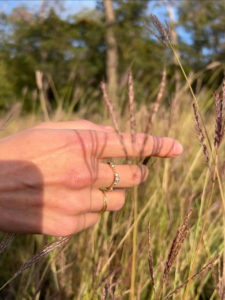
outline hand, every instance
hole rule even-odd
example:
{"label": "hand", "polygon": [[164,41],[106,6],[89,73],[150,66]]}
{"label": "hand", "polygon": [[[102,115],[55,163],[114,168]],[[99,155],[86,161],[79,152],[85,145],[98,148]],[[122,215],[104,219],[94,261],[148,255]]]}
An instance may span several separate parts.
{"label": "hand", "polygon": [[[57,236],[66,236],[80,231],[93,225],[98,221],[103,204],[103,194],[100,188],[110,186],[115,178],[110,166],[102,160],[109,158],[125,157],[124,150],[117,135],[112,128],[97,125],[87,121],[76,121],[78,122],[43,123],[35,127],[0,140],[0,230],[8,232],[41,233]],[[131,187],[145,180],[148,174],[148,170],[145,166],[127,165],[115,165],[120,177],[118,188],[111,192],[106,192],[108,202],[107,209],[113,211],[121,209],[125,200],[124,188]],[[145,157],[151,155],[162,157],[173,157],[179,155],[182,151],[182,145],[170,138],[159,138],[148,136],[143,153]],[[139,157],[145,138],[145,134],[137,134],[135,148],[132,144],[130,134],[123,134],[123,142],[129,157]]]}

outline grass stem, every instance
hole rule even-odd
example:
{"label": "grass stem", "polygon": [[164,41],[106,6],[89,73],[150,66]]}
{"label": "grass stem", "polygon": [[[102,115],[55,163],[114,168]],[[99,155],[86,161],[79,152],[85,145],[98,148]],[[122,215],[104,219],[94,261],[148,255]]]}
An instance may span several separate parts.
{"label": "grass stem", "polygon": [[135,287],[136,269],[136,260],[137,242],[137,216],[138,210],[137,197],[138,189],[136,185],[135,185],[133,189],[133,194],[134,208],[133,212],[134,216],[134,226],[133,233],[132,252],[132,262],[131,279],[131,283],[130,296],[130,300],[134,300],[135,294]]}
{"label": "grass stem", "polygon": [[[216,169],[218,158],[218,153],[216,153],[215,164],[213,172],[212,183],[212,185],[210,190],[209,197],[207,203],[206,212],[204,216],[202,228],[199,239],[197,245],[194,255],[194,257],[191,265],[190,268],[189,278],[192,278],[193,272],[194,274],[194,269],[198,253],[200,249],[201,244],[203,237],[206,225],[207,220],[208,218],[208,214],[211,203],[212,205],[212,200],[215,187],[216,177]],[[188,280],[184,293],[183,300],[184,300],[187,298],[189,287],[191,282],[192,281]]]}

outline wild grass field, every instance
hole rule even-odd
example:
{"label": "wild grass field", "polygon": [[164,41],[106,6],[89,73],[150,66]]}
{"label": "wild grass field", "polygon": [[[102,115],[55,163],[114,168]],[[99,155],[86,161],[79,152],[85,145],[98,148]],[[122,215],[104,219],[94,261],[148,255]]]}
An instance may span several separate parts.
{"label": "wild grass field", "polygon": [[[184,151],[178,158],[160,159],[152,157],[146,162],[149,169],[148,181],[127,191],[125,206],[119,212],[105,212],[96,226],[71,237],[58,238],[45,235],[13,234],[0,233],[0,299],[13,300],[99,300],[158,300],[165,299],[202,300],[225,299],[225,198],[224,194],[225,168],[224,122],[225,108],[225,81],[222,77],[224,68],[221,33],[224,33],[224,4],[219,0],[215,6],[212,1],[196,1],[196,9],[189,0],[181,2],[165,1],[171,23],[171,38],[168,25],[164,26],[152,14],[150,18],[155,28],[147,34],[143,29],[149,20],[146,16],[147,1],[119,1],[114,6],[118,19],[112,27],[105,23],[107,13],[102,2],[95,11],[65,19],[51,6],[48,12],[42,4],[40,14],[20,7],[9,16],[1,15],[1,31],[5,34],[1,41],[0,54],[0,118],[1,138],[34,126],[44,121],[70,121],[83,119],[115,127],[115,120],[108,108],[112,104],[107,102],[100,88],[101,82],[105,77],[110,81],[116,73],[119,77],[118,91],[119,98],[113,104],[119,131],[134,133],[134,119],[137,132],[146,132],[158,136],[169,136],[176,139],[183,145]],[[196,35],[202,37],[201,44],[197,38],[192,45],[183,40],[178,46],[180,36],[176,36],[175,20],[171,13],[174,4],[179,15],[179,25],[189,25],[191,19]],[[116,36],[114,50],[114,74],[110,72],[109,44],[105,40],[113,36],[109,29],[114,27]],[[216,20],[216,26],[210,24],[214,37],[212,46],[207,39],[208,33],[204,31],[208,24],[205,20],[206,16],[211,20]],[[13,31],[2,30],[5,24]],[[142,158],[132,161],[139,164],[143,162]],[[197,71],[192,70],[195,61]],[[118,159],[114,163],[128,161]],[[161,42],[169,47],[163,49]],[[156,41],[148,36],[155,35]],[[193,8],[193,16],[188,15]],[[135,114],[131,110],[135,105]],[[11,99],[9,104],[5,99]]]}
{"label": "wild grass field", "polygon": [[[162,97],[158,110],[154,114],[154,119],[150,131],[153,135],[174,137],[183,144],[184,152],[180,157],[173,159],[157,159],[152,157],[148,163],[150,173],[147,181],[137,188],[137,214],[134,221],[134,190],[127,191],[126,202],[121,211],[104,213],[100,221],[95,227],[75,235],[61,247],[57,248],[26,270],[0,291],[2,299],[129,299],[131,295],[131,276],[135,270],[134,299],[224,299],[224,273],[223,268],[224,245],[224,236],[223,223],[224,217],[222,201],[217,179],[212,181],[213,163],[208,167],[203,151],[192,107],[192,98],[186,83],[170,100],[170,108],[163,105],[166,96]],[[19,268],[48,244],[59,239],[53,237],[37,235],[16,235],[16,237],[1,255],[0,264],[0,278],[1,286],[10,279]],[[214,141],[215,130],[216,110],[214,103],[214,91],[207,90],[201,85],[197,92],[198,102],[212,145]],[[39,123],[43,120],[43,115],[18,113],[2,132],[2,135],[9,135]],[[84,104],[78,113],[68,113],[60,108],[50,116],[52,121],[87,119],[88,111]],[[136,110],[137,131],[142,132],[148,118],[148,110],[153,111],[154,103],[150,107],[142,106]],[[218,169],[223,187],[224,177],[224,146],[223,142],[219,149]],[[120,130],[130,132],[128,103],[123,117],[118,118]],[[90,121],[111,125],[110,117],[106,112],[104,119],[102,111],[88,117]],[[132,268],[132,250],[134,246],[133,233],[136,229],[136,261]],[[215,185],[212,197],[210,197],[214,181]],[[116,116],[120,115],[118,107]],[[123,101],[128,101],[125,96]]]}

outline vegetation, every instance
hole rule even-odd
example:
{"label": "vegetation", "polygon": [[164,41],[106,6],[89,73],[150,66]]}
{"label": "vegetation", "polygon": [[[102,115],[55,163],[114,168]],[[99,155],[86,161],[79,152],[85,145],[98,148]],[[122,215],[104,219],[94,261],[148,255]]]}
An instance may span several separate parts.
{"label": "vegetation", "polygon": [[[151,1],[119,1],[113,1],[116,21],[112,24],[118,58],[116,91],[119,100],[113,102],[120,131],[129,131],[132,113],[129,109],[128,101],[134,96],[136,104],[136,124],[138,132],[147,130],[155,135],[176,137],[183,145],[185,150],[180,158],[162,160],[151,158],[148,164],[150,171],[148,180],[137,189],[128,192],[125,207],[118,213],[104,213],[99,224],[93,228],[61,242],[61,247],[57,248],[15,279],[0,292],[0,298],[7,299],[194,299],[224,299],[225,287],[224,248],[224,158],[225,150],[222,137],[225,94],[225,88],[222,84],[224,65],[225,45],[223,30],[225,6],[223,1],[164,1],[168,11],[178,12],[178,23],[168,14],[172,29],[169,44],[172,49],[164,47],[146,28],[145,24],[156,33],[152,25],[159,24],[147,15],[148,5],[153,9]],[[1,14],[2,33],[0,55],[0,102],[4,124],[15,111],[15,104],[19,101],[24,109],[14,118],[2,132],[2,136],[24,129],[48,118],[54,121],[85,118],[98,123],[111,124],[106,111],[100,103],[104,103],[99,83],[106,77],[109,82],[108,61],[104,5],[99,1],[96,10],[62,18],[55,8],[49,8],[44,15],[31,13],[24,8],[18,8],[9,15]],[[2,254],[0,245],[0,287],[11,278],[20,267],[50,243],[59,240],[51,237],[35,235],[18,235]],[[184,31],[179,31],[182,25],[191,35],[191,40],[184,39]],[[158,36],[165,41],[165,36],[159,31]],[[179,69],[180,62],[184,68],[183,73]],[[221,92],[214,96],[215,89]],[[186,80],[182,75],[188,73]],[[7,235],[3,241],[9,241]],[[130,68],[134,77],[133,83]],[[11,109],[8,116],[5,112]]]}

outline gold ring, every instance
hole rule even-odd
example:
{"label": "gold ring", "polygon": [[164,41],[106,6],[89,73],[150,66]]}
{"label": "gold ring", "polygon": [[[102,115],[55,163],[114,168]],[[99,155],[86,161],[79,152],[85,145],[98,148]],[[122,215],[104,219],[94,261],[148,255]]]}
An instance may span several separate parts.
{"label": "gold ring", "polygon": [[118,184],[120,180],[119,174],[116,172],[115,168],[115,164],[110,161],[108,163],[112,170],[114,174],[114,179],[112,183],[109,187],[106,188],[107,191],[113,191],[113,188],[118,185]]}
{"label": "gold ring", "polygon": [[102,215],[107,209],[107,199],[105,191],[101,190],[103,194],[103,206],[100,212]]}

